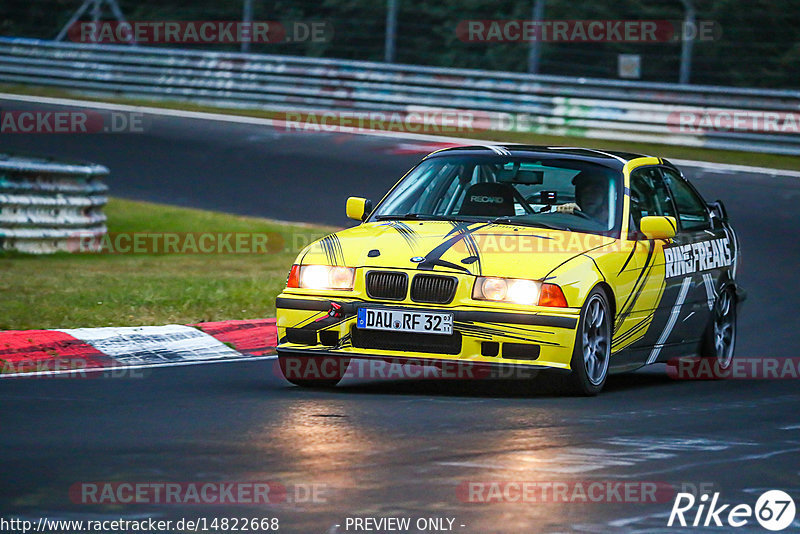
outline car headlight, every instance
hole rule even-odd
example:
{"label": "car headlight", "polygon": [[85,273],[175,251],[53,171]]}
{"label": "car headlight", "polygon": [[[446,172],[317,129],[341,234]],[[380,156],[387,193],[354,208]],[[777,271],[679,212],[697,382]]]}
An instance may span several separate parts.
{"label": "car headlight", "polygon": [[306,265],[302,266],[294,265],[291,270],[287,284],[287,287],[321,290],[329,289],[334,290],[352,290],[354,286],[355,268],[350,268],[337,266],[317,265]]}
{"label": "car headlight", "polygon": [[539,281],[523,279],[515,279],[495,277],[477,277],[473,291],[472,299],[499,302],[507,302],[522,305],[533,305],[559,307],[568,307],[560,286],[553,284],[544,284]]}

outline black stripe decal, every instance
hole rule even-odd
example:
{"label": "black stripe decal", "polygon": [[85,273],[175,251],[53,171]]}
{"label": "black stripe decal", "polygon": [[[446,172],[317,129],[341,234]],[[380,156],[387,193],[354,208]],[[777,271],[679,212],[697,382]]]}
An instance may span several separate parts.
{"label": "black stripe decal", "polygon": [[[456,329],[463,334],[470,337],[478,337],[481,339],[490,339],[493,337],[503,337],[509,339],[515,339],[519,341],[526,341],[529,343],[535,343],[538,345],[546,345],[552,347],[557,347],[560,345],[551,341],[546,341],[536,338],[517,336],[519,335],[510,334],[503,330],[491,330],[487,332],[475,331],[475,332],[461,326],[456,327]],[[476,333],[481,335],[476,335]]]}
{"label": "black stripe decal", "polygon": [[498,337],[502,337],[535,343],[540,345],[559,346],[559,344],[554,342],[541,340],[536,338],[526,337],[513,334],[509,334],[506,330],[473,326],[461,323],[456,323],[455,327],[459,331],[467,335],[476,334],[480,334],[488,339],[490,336]]}
{"label": "black stripe decal", "polygon": [[582,255],[585,255],[592,251],[608,246],[614,243],[605,243],[592,248],[583,252],[578,253],[564,261],[560,264],[552,269],[543,279],[547,280],[551,278],[551,275],[561,267],[569,262]]}
{"label": "black stripe decal", "polygon": [[[444,254],[458,242],[466,239],[471,234],[490,225],[487,223],[470,229],[468,225],[476,223],[458,223],[453,226],[452,230],[445,235],[446,240],[425,255],[426,260],[418,265],[417,269],[424,270],[433,270],[435,266],[442,265],[441,258]],[[471,274],[469,270],[464,268],[465,271]],[[452,267],[453,263],[445,266]]]}
{"label": "black stripe decal", "polygon": [[607,279],[602,271],[594,258],[585,253],[582,253],[582,255],[587,257],[591,260],[602,277],[604,282],[607,282]]}
{"label": "black stripe decal", "polygon": [[638,241],[637,239],[634,243],[633,249],[624,263],[624,264],[617,275],[621,275],[624,271],[633,257],[635,253],[638,246]]}
{"label": "black stripe decal", "polygon": [[652,313],[643,319],[624,334],[614,337],[612,345],[618,345],[625,342],[630,338],[637,334],[646,326],[648,322],[654,318],[654,313]]}
{"label": "black stripe decal", "polygon": [[[455,315],[453,320],[463,322],[485,322],[518,324],[573,329],[577,326],[577,318],[508,312],[484,311],[474,311],[439,309],[420,308],[403,305],[401,307],[414,311],[451,312]],[[326,311],[330,309],[331,301],[327,300],[293,299],[279,296],[276,300],[276,308],[315,311]],[[364,302],[347,302],[342,304],[341,312],[347,315],[355,315],[357,307],[384,308],[398,309],[397,305],[386,305]]]}
{"label": "black stripe decal", "polygon": [[[655,262],[654,257],[655,243],[651,240],[646,261],[638,277],[633,289],[629,294],[618,315],[618,319],[614,329],[615,333],[618,330],[622,323],[630,314],[633,307],[641,294],[646,283],[646,278],[645,274],[650,272]],[[653,258],[653,264],[649,263]]]}
{"label": "black stripe decal", "polygon": [[333,248],[336,262],[335,265],[345,265],[343,250],[339,239],[336,234],[331,234],[331,239],[333,244]]}
{"label": "black stripe decal", "polygon": [[573,329],[577,326],[577,319],[568,317],[548,316],[524,314],[509,312],[469,311],[456,311],[454,314],[454,320],[460,321],[523,324],[539,326]]}
{"label": "black stripe decal", "polygon": [[327,300],[291,299],[293,298],[279,297],[276,300],[276,308],[283,309],[305,310],[312,311],[329,311],[331,306],[331,301]]}
{"label": "black stripe decal", "polygon": [[[322,347],[318,348],[308,347],[301,349],[286,349],[278,347],[277,351],[279,355],[292,357],[315,356],[321,354],[336,357],[353,357],[362,359],[374,359],[386,361],[401,360],[402,362],[411,363],[418,362],[422,363],[426,362],[437,363],[442,361],[441,358],[430,358],[415,356],[391,356],[367,353],[366,352],[348,353],[339,352]],[[558,367],[554,367],[549,365],[519,364],[502,362],[501,367],[505,369],[515,368],[522,369],[545,369],[549,372],[556,372],[566,374],[570,373],[570,370]],[[475,366],[498,365],[485,362],[472,362],[468,360],[463,360],[464,365],[477,365]]]}
{"label": "black stripe decal", "polygon": [[319,241],[320,246],[325,254],[327,260],[330,265],[343,265],[345,264],[343,251],[339,239],[335,234],[331,234],[324,237]]}
{"label": "black stripe decal", "polygon": [[414,249],[417,239],[417,235],[413,229],[408,225],[400,221],[389,221],[379,226],[387,226],[398,232],[407,244],[409,248]]}

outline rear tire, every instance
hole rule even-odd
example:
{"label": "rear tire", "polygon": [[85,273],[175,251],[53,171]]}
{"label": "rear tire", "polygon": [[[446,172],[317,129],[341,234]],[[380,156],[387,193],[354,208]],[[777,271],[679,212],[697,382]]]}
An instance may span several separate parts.
{"label": "rear tire", "polygon": [[715,365],[722,371],[727,371],[731,366],[733,361],[736,341],[737,325],[736,296],[734,290],[726,287],[720,294],[715,301],[711,319],[707,328],[701,348],[701,356],[708,359],[714,360]]}
{"label": "rear tire", "polygon": [[278,355],[279,366],[286,380],[295,385],[307,388],[333,388],[342,380],[349,364],[350,358],[342,358],[330,356],[286,356]]}
{"label": "rear tire", "polygon": [[570,393],[587,396],[597,395],[604,387],[608,374],[612,336],[610,308],[606,294],[600,288],[596,288],[591,291],[584,304],[580,316],[571,363],[572,372],[567,379],[567,388]]}

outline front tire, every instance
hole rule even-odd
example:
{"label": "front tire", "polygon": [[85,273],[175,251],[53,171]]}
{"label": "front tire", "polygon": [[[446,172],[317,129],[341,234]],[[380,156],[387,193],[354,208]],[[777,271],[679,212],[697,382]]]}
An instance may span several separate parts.
{"label": "front tire", "polygon": [[594,288],[590,293],[583,306],[580,317],[571,363],[572,371],[568,379],[568,388],[571,393],[587,396],[597,395],[603,388],[607,379],[611,350],[612,334],[610,308],[606,294],[598,288]]}

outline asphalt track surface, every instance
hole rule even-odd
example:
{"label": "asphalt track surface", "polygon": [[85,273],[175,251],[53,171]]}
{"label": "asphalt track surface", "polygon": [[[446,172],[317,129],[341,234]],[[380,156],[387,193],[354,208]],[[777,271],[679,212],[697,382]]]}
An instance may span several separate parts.
{"label": "asphalt track surface", "polygon": [[[796,380],[675,381],[667,376],[664,365],[609,379],[605,392],[596,398],[562,397],[541,385],[502,381],[351,381],[333,391],[305,390],[287,384],[272,361],[151,369],[126,379],[51,379],[5,380],[0,383],[0,517],[96,519],[100,518],[279,517],[283,532],[345,532],[346,517],[432,517],[454,518],[454,532],[664,532],[672,501],[652,503],[470,503],[460,500],[457,488],[466,481],[653,481],[720,492],[722,502],[751,504],[765,489],[783,489],[800,502],[800,389]],[[345,225],[342,205],[349,194],[378,198],[421,154],[398,154],[402,140],[362,136],[288,133],[258,126],[150,116],[146,133],[122,135],[3,135],[0,151],[30,152],[102,162],[112,169],[111,187],[113,195],[276,218]],[[739,279],[750,295],[740,314],[737,357],[796,357],[799,335],[797,276],[800,178],[684,169],[706,198],[725,200],[743,246]],[[271,505],[131,505],[108,507],[71,502],[67,489],[81,481],[185,482],[271,480],[292,489],[314,483],[325,490],[315,502],[287,502]],[[32,109],[30,104],[0,102],[2,109]],[[753,521],[737,532],[767,532]]]}

